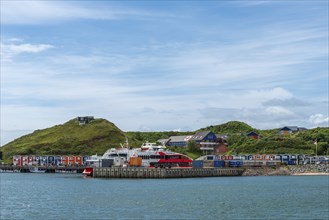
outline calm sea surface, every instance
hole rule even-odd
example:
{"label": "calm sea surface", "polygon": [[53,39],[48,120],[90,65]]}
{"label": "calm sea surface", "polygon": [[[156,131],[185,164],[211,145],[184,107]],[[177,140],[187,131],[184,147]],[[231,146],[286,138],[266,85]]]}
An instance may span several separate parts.
{"label": "calm sea surface", "polygon": [[78,174],[46,174],[0,173],[1,192],[0,219],[126,219],[329,219],[329,176],[291,176],[269,177],[227,177],[205,178],[171,179],[102,179],[84,178]]}

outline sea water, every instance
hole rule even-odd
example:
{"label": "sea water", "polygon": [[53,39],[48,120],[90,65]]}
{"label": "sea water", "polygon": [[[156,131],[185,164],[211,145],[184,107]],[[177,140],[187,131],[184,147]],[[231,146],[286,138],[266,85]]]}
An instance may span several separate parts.
{"label": "sea water", "polygon": [[0,211],[0,219],[117,219],[329,219],[329,176],[282,176],[260,177],[225,177],[170,179],[109,179],[83,178],[80,174],[0,173],[0,194],[1,198]]}

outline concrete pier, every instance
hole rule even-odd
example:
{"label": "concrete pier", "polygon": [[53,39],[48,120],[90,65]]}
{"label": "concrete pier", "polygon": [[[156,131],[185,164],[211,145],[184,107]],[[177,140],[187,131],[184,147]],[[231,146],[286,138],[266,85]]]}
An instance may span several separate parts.
{"label": "concrete pier", "polygon": [[241,176],[245,170],[242,168],[172,168],[168,169],[152,168],[130,167],[125,167],[123,168],[119,167],[105,168],[100,167],[96,168],[93,168],[93,177],[98,178],[178,178],[201,177],[209,177],[232,176]]}

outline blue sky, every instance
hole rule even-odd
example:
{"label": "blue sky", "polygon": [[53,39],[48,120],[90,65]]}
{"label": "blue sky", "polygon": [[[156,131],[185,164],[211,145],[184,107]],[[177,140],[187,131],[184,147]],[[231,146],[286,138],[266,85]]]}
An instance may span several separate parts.
{"label": "blue sky", "polygon": [[1,1],[1,145],[32,131],[63,123],[78,116],[91,115],[111,121],[124,131],[165,131],[170,130],[189,131],[234,120],[243,121],[258,129],[276,128],[288,125],[303,126],[309,128],[328,125],[328,1],[157,1]]}

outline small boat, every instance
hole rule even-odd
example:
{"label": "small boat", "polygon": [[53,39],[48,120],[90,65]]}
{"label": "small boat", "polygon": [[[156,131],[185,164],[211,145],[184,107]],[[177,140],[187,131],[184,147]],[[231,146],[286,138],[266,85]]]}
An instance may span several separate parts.
{"label": "small boat", "polygon": [[37,167],[30,167],[29,171],[30,169],[30,173],[44,173],[47,171],[45,170],[41,170]]}
{"label": "small boat", "polygon": [[82,174],[85,176],[92,176],[93,172],[93,168],[92,167],[88,167],[84,169]]}

